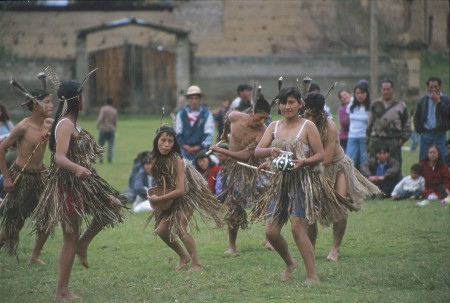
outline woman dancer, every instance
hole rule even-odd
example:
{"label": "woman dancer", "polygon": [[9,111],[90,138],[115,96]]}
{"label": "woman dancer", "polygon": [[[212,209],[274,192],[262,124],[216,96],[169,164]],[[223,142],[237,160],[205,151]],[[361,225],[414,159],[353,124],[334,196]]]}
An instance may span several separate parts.
{"label": "woman dancer", "polygon": [[[87,249],[93,238],[106,226],[113,226],[117,223],[122,221],[121,210],[126,200],[92,169],[92,165],[103,150],[91,135],[76,124],[78,113],[83,107],[82,86],[77,81],[69,80],[61,83],[57,90],[57,96],[60,101],[51,130],[49,146],[52,153],[50,171],[46,187],[33,214],[33,223],[35,231],[52,232],[57,224],[60,223],[63,231],[63,245],[59,256],[58,279],[55,300],[73,300],[79,298],[69,290],[68,286],[75,254],[77,254],[83,266],[88,268]],[[83,219],[90,225],[80,239],[80,226]]]}
{"label": "woman dancer", "polygon": [[[293,152],[294,168],[287,172],[277,172],[271,179],[266,194],[258,203],[253,214],[254,220],[266,219],[266,235],[274,248],[282,258],[286,265],[285,269],[280,278],[281,282],[290,279],[298,263],[291,254],[286,241],[281,234],[282,227],[290,218],[292,235],[304,261],[306,272],[306,284],[311,284],[318,280],[315,269],[315,260],[314,249],[307,233],[308,225],[319,221],[325,224],[338,221],[345,217],[346,212],[344,207],[339,203],[338,199],[345,200],[336,195],[333,189],[322,178],[322,168],[320,164],[324,157],[324,153],[318,130],[315,124],[298,115],[302,105],[300,91],[294,87],[288,87],[281,90],[279,96],[279,108],[284,119],[270,124],[255,151],[256,157],[277,157],[283,151]],[[267,163],[260,168],[265,168],[269,167]]]}
{"label": "woman dancer", "polygon": [[[321,141],[324,147],[324,159],[322,164],[325,168],[324,172],[330,185],[343,197],[349,197],[349,201],[353,204],[355,210],[361,209],[364,199],[373,196],[382,194],[379,188],[372,183],[354,168],[353,164],[350,158],[345,155],[344,151],[339,143],[336,127],[332,119],[328,118],[324,108],[325,100],[324,96],[318,93],[309,93],[305,100],[305,112],[304,117],[314,122],[319,131]],[[333,245],[327,257],[331,261],[337,261],[340,247],[347,225],[347,216],[338,222],[333,222]],[[311,243],[315,246],[317,235],[317,224],[314,224],[309,227],[309,232]]]}
{"label": "woman dancer", "polygon": [[[203,219],[211,216],[218,226],[222,226],[221,213],[222,207],[209,189],[207,183],[191,163],[181,158],[181,150],[176,138],[176,133],[171,127],[163,126],[158,129],[157,134],[153,142],[153,165],[152,174],[159,188],[165,188],[165,194],[159,196],[155,195],[147,196],[154,209],[148,220],[155,219],[155,233],[173,250],[179,255],[179,261],[175,268],[177,271],[183,268],[187,263],[192,262],[190,271],[200,271],[202,268],[196,247],[195,241],[188,229],[188,224],[191,220],[194,210],[198,211]],[[162,205],[170,203],[170,208],[163,210],[156,205]],[[177,236],[187,249],[187,253],[177,240]],[[198,230],[196,222],[194,226]]]}

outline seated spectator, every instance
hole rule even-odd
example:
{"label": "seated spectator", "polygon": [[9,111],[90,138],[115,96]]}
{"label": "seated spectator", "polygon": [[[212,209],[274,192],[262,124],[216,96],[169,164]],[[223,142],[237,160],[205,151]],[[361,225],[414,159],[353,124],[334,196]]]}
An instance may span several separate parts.
{"label": "seated spectator", "polygon": [[372,182],[379,187],[382,192],[387,196],[391,196],[392,191],[398,181],[400,173],[400,166],[397,160],[390,156],[390,151],[388,146],[380,145],[375,150],[376,152],[375,157],[371,157],[364,165],[361,169],[361,173],[365,176]]}
{"label": "seated spectator", "polygon": [[128,201],[133,202],[136,198],[137,193],[136,192],[134,188],[135,179],[137,174],[142,167],[142,162],[145,157],[149,152],[148,151],[144,151],[139,153],[133,161],[132,169],[129,178],[128,183],[128,187],[125,189],[124,194]]}
{"label": "seated spectator", "polygon": [[425,188],[425,181],[422,176],[423,172],[423,169],[421,165],[416,163],[417,164],[413,164],[410,170],[410,175],[403,178],[395,187],[391,195],[394,200],[409,199],[417,199],[421,197],[421,193]]}
{"label": "seated spectator", "polygon": [[134,188],[137,195],[135,200],[133,204],[133,212],[137,213],[140,212],[147,212],[152,210],[149,202],[147,199],[147,190],[151,187],[156,186],[156,183],[154,179],[151,175],[152,167],[152,153],[148,152],[142,161],[142,166],[136,176],[134,184]]}
{"label": "seated spectator", "polygon": [[208,186],[211,191],[211,192],[215,194],[215,186],[218,172],[221,170],[221,167],[215,164],[214,163],[209,156],[204,153],[199,153],[201,154],[197,155],[193,163],[195,167],[200,173],[203,177],[208,183]]}
{"label": "seated spectator", "polygon": [[423,174],[425,181],[425,189],[422,193],[422,197],[429,199],[443,199],[450,193],[449,188],[449,174],[448,167],[443,161],[443,159],[439,149],[438,149],[437,145],[433,144],[429,148],[426,156],[420,163],[423,169]]}

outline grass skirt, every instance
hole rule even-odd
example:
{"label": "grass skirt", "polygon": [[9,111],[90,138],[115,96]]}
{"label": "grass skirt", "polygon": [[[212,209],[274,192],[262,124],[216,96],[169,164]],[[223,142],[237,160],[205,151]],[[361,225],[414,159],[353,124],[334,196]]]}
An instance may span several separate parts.
{"label": "grass skirt", "polygon": [[[190,227],[198,231],[199,229],[197,222],[193,216],[193,212],[197,211],[207,226],[209,220],[212,218],[218,227],[223,227],[222,214],[225,211],[223,207],[209,189],[207,183],[201,175],[189,161],[183,160],[185,176],[185,191],[182,196],[174,200],[171,206],[168,210],[164,211],[155,210],[151,212],[147,220],[148,223],[155,219],[155,230],[162,220],[167,220],[169,223],[169,228],[171,240],[174,240],[178,234],[186,232],[184,222],[189,222]],[[155,159],[154,166],[152,172],[158,187],[163,187],[163,176],[166,184],[166,192],[174,191],[176,184],[176,178],[177,174],[176,167],[177,159],[179,155],[172,152],[169,156]]]}
{"label": "grass skirt", "polygon": [[88,132],[81,130],[79,136],[71,139],[67,156],[71,161],[91,170],[92,175],[84,179],[77,177],[74,172],[67,170],[56,165],[53,155],[46,187],[33,214],[33,230],[52,233],[58,223],[63,223],[69,232],[72,231],[73,215],[89,224],[93,220],[103,227],[111,227],[123,220],[121,212],[126,202],[126,198],[113,188],[102,178],[98,175],[92,167],[92,165],[97,157],[102,151],[101,147],[97,145],[95,140]]}
{"label": "grass skirt", "polygon": [[373,196],[382,195],[382,191],[365,177],[355,168],[351,159],[343,153],[334,156],[331,164],[324,169],[327,179],[334,188],[337,173],[341,170],[345,174],[348,200],[354,205],[355,210],[359,210],[362,208],[364,200]]}
{"label": "grass skirt", "polygon": [[3,219],[0,225],[0,229],[5,233],[5,242],[4,246],[9,255],[15,255],[18,247],[20,230],[23,226],[25,219],[30,216],[38,204],[39,199],[45,185],[47,174],[44,169],[34,170],[29,170],[25,169],[21,174],[20,172],[21,168],[15,163],[8,169],[12,180],[15,180],[18,175],[20,175],[18,181],[14,186],[14,190],[6,195],[3,206]]}
{"label": "grass skirt", "polygon": [[[263,220],[278,220],[279,224],[286,224],[294,209],[302,209],[301,217],[307,220],[310,225],[316,222],[326,226],[344,219],[347,215],[347,209],[355,210],[351,204],[347,200],[336,193],[335,191],[325,179],[323,173],[323,166],[320,164],[313,167],[307,166],[301,168],[294,172],[282,172],[276,171],[272,164],[271,170],[277,172],[271,178],[268,186],[252,213],[252,221],[255,222]],[[293,159],[304,159],[303,149],[301,141],[291,141],[280,139],[275,139],[272,144],[273,147],[279,147],[283,150],[293,152]]]}

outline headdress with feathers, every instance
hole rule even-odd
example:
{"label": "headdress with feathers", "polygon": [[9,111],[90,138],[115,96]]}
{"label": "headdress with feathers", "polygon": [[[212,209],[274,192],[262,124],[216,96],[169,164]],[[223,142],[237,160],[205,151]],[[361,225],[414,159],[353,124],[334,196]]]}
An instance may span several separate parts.
{"label": "headdress with feathers", "polygon": [[[83,87],[86,81],[98,68],[95,68],[86,75],[82,81],[78,90],[78,92],[75,96],[66,99],[64,96],[62,98],[58,98],[60,102],[64,102],[64,105],[60,115],[61,117],[65,115],[67,111],[68,106],[67,102],[73,99],[78,98],[78,96],[82,93]],[[56,74],[54,70],[51,66],[45,65],[44,68],[45,72],[52,83],[56,91],[57,91],[61,83]]]}
{"label": "headdress with feathers", "polygon": [[[45,87],[43,83],[47,80],[43,80],[40,78],[42,73],[40,73],[39,75],[38,73],[38,77],[42,82],[43,90],[41,94],[34,95],[27,90],[15,77],[11,77],[10,85],[11,85],[15,88],[26,97],[26,102],[25,102],[20,105],[24,106],[28,106],[27,105],[30,101],[38,105],[42,108],[46,106],[41,102],[42,98],[48,95],[48,93],[46,90],[46,85]],[[44,77],[45,79],[45,74]]]}
{"label": "headdress with feathers", "polygon": [[252,99],[253,108],[253,112],[255,113],[259,111],[262,111],[267,113],[270,114],[271,110],[271,106],[261,93],[262,87],[256,81],[253,85],[252,96],[251,101]]}

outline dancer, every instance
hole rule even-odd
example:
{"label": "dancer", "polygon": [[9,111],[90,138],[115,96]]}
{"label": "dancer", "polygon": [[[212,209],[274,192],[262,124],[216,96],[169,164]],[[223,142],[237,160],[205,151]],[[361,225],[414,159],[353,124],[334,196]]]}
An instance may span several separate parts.
{"label": "dancer", "polygon": [[[181,158],[181,150],[174,130],[167,126],[160,126],[153,142],[153,162],[152,175],[155,179],[157,186],[165,190],[165,195],[149,195],[148,198],[154,210],[150,215],[149,220],[155,219],[155,233],[173,250],[179,255],[179,261],[175,268],[178,271],[191,261],[190,271],[199,271],[203,269],[196,247],[195,240],[189,232],[188,224],[191,220],[194,210],[197,210],[203,219],[212,218],[218,226],[222,226],[220,215],[222,207],[209,189],[207,183],[191,163]],[[159,206],[170,203],[170,208],[163,210]],[[177,236],[185,246],[187,252],[180,246]],[[197,224],[192,225],[198,230]]]}
{"label": "dancer", "polygon": [[[298,264],[290,252],[286,241],[281,234],[282,227],[290,218],[292,235],[304,261],[306,272],[306,284],[311,284],[318,281],[315,269],[315,258],[313,246],[307,234],[308,225],[319,221],[324,224],[338,221],[344,218],[346,214],[345,208],[341,203],[346,201],[342,197],[338,196],[323,178],[321,162],[324,157],[324,153],[318,130],[313,123],[300,116],[299,112],[302,107],[301,94],[298,88],[292,87],[286,87],[281,90],[278,97],[279,103],[279,109],[284,118],[280,121],[272,122],[266,130],[255,151],[256,157],[277,157],[284,151],[292,152],[294,166],[290,171],[284,172],[277,171],[272,177],[263,197],[258,203],[253,213],[253,220],[266,219],[266,235],[274,248],[285,262],[286,267],[279,279],[283,282],[289,280]],[[259,168],[268,168],[270,163],[266,162]],[[323,201],[330,201],[330,203],[323,203]]]}
{"label": "dancer", "polygon": [[[218,198],[224,201],[224,205],[229,209],[226,218],[228,229],[229,242],[226,254],[232,254],[236,253],[236,241],[239,228],[244,229],[248,228],[247,214],[244,206],[254,204],[262,188],[262,184],[266,181],[267,177],[263,176],[253,169],[239,165],[237,161],[241,161],[253,166],[258,166],[262,162],[254,157],[254,151],[256,146],[262,137],[266,129],[264,122],[270,114],[271,107],[261,94],[255,103],[253,110],[249,114],[236,111],[232,111],[228,116],[228,121],[230,133],[221,136],[229,140],[229,150],[216,146],[209,147],[215,152],[221,153],[228,156],[228,160],[224,164],[221,175],[223,187],[223,191]],[[265,239],[264,244],[266,248],[271,249],[270,244]]]}
{"label": "dancer", "polygon": [[[360,173],[355,168],[350,158],[345,155],[344,151],[339,143],[336,127],[332,119],[328,118],[326,111],[324,109],[325,100],[324,96],[318,93],[309,93],[305,100],[305,112],[304,117],[314,122],[319,132],[324,149],[324,159],[322,164],[325,168],[324,172],[330,185],[343,197],[349,197],[348,199],[354,206],[354,210],[360,210],[363,204],[363,200],[370,197],[383,194],[379,188],[372,183]],[[347,215],[341,220],[333,223],[333,245],[327,257],[329,261],[338,261],[339,249],[346,230],[347,222]],[[308,232],[312,245],[315,246],[317,235],[317,224],[315,223],[309,226]],[[322,202],[327,203],[327,201]]]}
{"label": "dancer", "polygon": [[[0,166],[4,179],[4,187],[7,194],[3,202],[4,208],[4,216],[1,223],[0,240],[0,248],[4,245],[8,253],[17,257],[17,250],[19,242],[19,234],[24,225],[25,220],[30,216],[37,205],[47,179],[47,174],[43,165],[43,160],[48,139],[48,133],[53,120],[51,117],[53,108],[51,97],[47,91],[42,89],[33,89],[28,94],[22,106],[30,111],[31,115],[20,122],[12,130],[10,134],[0,145]],[[39,265],[45,264],[40,258],[41,251],[48,237],[48,232],[38,232],[36,242],[29,263]],[[7,149],[13,145],[17,146],[18,156],[12,166],[8,169],[5,156]]]}
{"label": "dancer", "polygon": [[[96,142],[92,135],[85,130],[80,128],[76,123],[79,112],[83,107],[82,85],[74,80],[63,81],[59,86],[57,81],[53,80],[56,88],[59,103],[51,131],[49,146],[52,153],[50,171],[46,186],[33,215],[33,227],[36,232],[52,232],[59,222],[63,232],[63,245],[59,256],[58,279],[55,300],[73,300],[79,298],[69,290],[68,286],[75,254],[77,254],[83,266],[88,268],[87,249],[94,237],[106,226],[113,226],[122,220],[121,210],[126,200],[103,179],[97,175],[92,165],[103,150]],[[83,218],[88,224],[88,228],[80,239],[81,222]]]}

